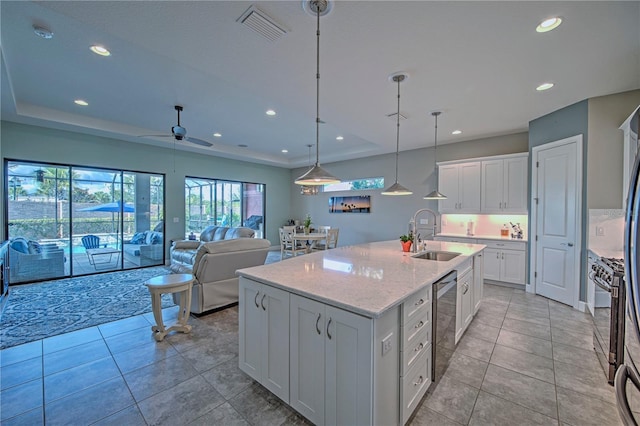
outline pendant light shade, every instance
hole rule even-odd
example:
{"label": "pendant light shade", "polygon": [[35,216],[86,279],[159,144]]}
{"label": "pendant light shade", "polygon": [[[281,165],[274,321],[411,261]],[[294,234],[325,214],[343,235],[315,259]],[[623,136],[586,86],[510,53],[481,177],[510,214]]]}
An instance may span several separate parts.
{"label": "pendant light shade", "polygon": [[295,180],[295,184],[304,185],[320,185],[340,183],[340,180],[322,168],[319,163],[319,126],[321,122],[319,114],[319,106],[320,58],[320,16],[327,13],[330,9],[330,5],[328,1],[324,0],[310,0],[307,4],[309,9],[317,15],[317,58],[316,89],[316,161],[314,166],[304,174]]}
{"label": "pendant light shade", "polygon": [[[443,194],[438,191],[438,177],[437,179],[438,174],[436,173],[436,189],[430,193],[422,197],[427,200],[440,200],[447,199],[446,195]],[[435,118],[435,133],[434,156],[434,172],[436,172],[437,167],[437,131],[438,125],[437,127],[438,116],[441,115],[441,112],[437,111],[432,113]]]}
{"label": "pendant light shade", "polygon": [[411,195],[412,191],[409,190],[400,184],[398,182],[398,168],[399,146],[400,117],[400,83],[406,79],[408,75],[404,73],[397,73],[390,77],[392,81],[397,83],[398,88],[397,101],[397,113],[396,117],[397,123],[396,159],[395,178],[395,183],[386,189],[380,194],[384,195]]}

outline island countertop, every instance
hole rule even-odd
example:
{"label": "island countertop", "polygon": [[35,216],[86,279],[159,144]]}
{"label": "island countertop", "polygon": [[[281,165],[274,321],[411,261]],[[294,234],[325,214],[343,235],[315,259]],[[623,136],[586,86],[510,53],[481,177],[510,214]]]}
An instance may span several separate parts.
{"label": "island countertop", "polygon": [[446,251],[462,253],[448,262],[412,258],[413,253],[403,253],[399,240],[394,240],[341,247],[290,258],[280,262],[237,270],[238,275],[352,312],[371,318],[378,318],[388,310],[402,303],[413,294],[436,281],[484,249],[485,245],[431,241],[427,242],[427,251]]}

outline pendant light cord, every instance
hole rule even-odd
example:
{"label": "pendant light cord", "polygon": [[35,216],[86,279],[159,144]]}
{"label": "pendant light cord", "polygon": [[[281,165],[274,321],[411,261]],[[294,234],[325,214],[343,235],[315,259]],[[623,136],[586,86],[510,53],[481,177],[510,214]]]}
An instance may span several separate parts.
{"label": "pendant light cord", "polygon": [[319,164],[319,128],[320,122],[319,111],[320,103],[319,99],[320,95],[320,13],[321,15],[320,6],[320,1],[315,2],[317,14],[317,69],[316,78],[317,82],[316,87],[316,96],[317,102],[316,107],[316,160],[315,165],[318,166]]}
{"label": "pendant light cord", "polygon": [[400,121],[400,83],[403,79],[402,76],[397,76],[396,79],[398,88],[397,101],[397,133],[396,156],[396,164],[395,179],[395,183],[398,183],[398,169],[399,147],[399,143]]}

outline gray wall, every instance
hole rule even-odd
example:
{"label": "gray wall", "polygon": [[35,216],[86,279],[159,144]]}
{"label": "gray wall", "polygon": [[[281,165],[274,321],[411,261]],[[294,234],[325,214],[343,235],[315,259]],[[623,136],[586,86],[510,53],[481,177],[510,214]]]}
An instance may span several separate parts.
{"label": "gray wall", "polygon": [[[166,208],[165,213],[166,241],[175,238],[183,238],[185,226],[184,182],[185,176],[225,179],[261,183],[266,185],[266,236],[273,245],[279,245],[278,228],[285,219],[289,217],[290,194],[288,190],[290,183],[290,171],[282,168],[226,159],[147,145],[71,132],[1,121],[2,159],[23,160],[100,167],[165,174]],[[179,223],[172,222],[174,217],[179,218]],[[3,223],[2,232],[6,229]]]}
{"label": "gray wall", "polygon": [[[376,241],[397,239],[400,235],[407,232],[409,222],[415,211],[421,208],[429,208],[437,212],[438,208],[437,201],[428,201],[421,198],[435,188],[435,181],[433,147],[400,152],[398,182],[414,192],[411,196],[382,196],[380,190],[353,191],[324,193],[314,196],[300,196],[300,187],[293,183],[294,179],[304,173],[309,167],[292,170],[290,179],[291,203],[291,219],[303,219],[309,212],[315,225],[327,225],[340,228],[339,245],[345,245]],[[528,145],[527,132],[510,135],[437,146],[437,161],[444,161],[514,153],[527,151]],[[395,182],[395,153],[352,160],[321,165],[327,170],[343,180],[384,176],[386,188]],[[343,195],[371,195],[371,214],[329,214],[328,209],[328,197]]]}

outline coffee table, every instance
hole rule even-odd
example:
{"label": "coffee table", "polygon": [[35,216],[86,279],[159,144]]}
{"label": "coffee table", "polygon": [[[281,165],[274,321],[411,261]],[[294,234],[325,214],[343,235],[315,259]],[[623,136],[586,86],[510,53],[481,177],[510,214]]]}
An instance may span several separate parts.
{"label": "coffee table", "polygon": [[[112,260],[112,255],[117,254],[115,263],[117,264],[120,254],[120,250],[114,248],[104,247],[102,248],[85,249],[89,259],[89,263],[94,266],[95,269],[98,270],[98,265],[107,265],[107,268],[111,266]],[[96,256],[102,256],[104,259],[101,261],[96,261]],[[108,259],[105,258],[109,255]]]}

